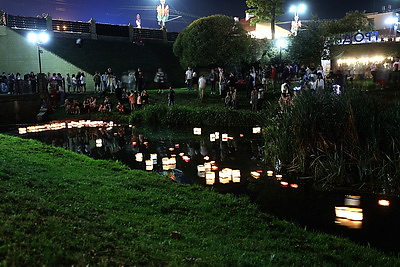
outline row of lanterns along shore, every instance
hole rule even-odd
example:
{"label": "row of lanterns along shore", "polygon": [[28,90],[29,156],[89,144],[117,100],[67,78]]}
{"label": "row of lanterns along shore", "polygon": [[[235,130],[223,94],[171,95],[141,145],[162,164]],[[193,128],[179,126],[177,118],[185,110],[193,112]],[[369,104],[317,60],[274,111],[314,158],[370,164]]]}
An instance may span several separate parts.
{"label": "row of lanterns along shore", "polygon": [[106,129],[112,129],[113,126],[121,126],[119,125],[115,125],[111,120],[109,123],[102,121],[80,120],[79,121],[63,122],[54,122],[46,124],[40,125],[35,125],[26,127],[22,127],[18,128],[18,131],[20,135],[26,134],[29,133],[34,133],[48,131],[55,131],[63,129],[82,128],[86,127],[90,128],[99,127],[109,127]]}

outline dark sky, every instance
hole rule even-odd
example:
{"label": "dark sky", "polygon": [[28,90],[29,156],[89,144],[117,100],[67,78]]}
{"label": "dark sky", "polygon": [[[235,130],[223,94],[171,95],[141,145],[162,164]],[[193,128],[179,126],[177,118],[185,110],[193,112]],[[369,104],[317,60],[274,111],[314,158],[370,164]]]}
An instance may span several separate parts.
{"label": "dark sky", "polygon": [[[142,17],[142,27],[157,28],[155,7],[159,4],[159,0],[2,0],[0,6],[6,12],[14,15],[29,16],[35,16],[46,13],[57,19],[61,18],[66,20],[87,21],[93,17],[97,22],[117,24],[125,24],[134,23],[136,14],[140,13]],[[182,18],[167,23],[167,28],[171,31],[180,31],[192,21],[198,17],[216,14],[222,14],[244,18],[247,7],[244,0],[201,0],[197,1],[189,0],[165,0],[172,10],[176,10],[184,14]],[[360,10],[373,11],[375,5],[375,11],[380,11],[382,5],[391,4],[393,8],[400,8],[400,0],[322,0],[292,1],[286,0],[285,7],[287,14],[281,17],[281,21],[288,21],[292,17],[288,10],[291,4],[303,2],[308,4],[308,9],[305,15],[300,16],[301,19],[308,19],[315,15],[322,19],[329,18],[340,18],[344,16],[347,11]]]}

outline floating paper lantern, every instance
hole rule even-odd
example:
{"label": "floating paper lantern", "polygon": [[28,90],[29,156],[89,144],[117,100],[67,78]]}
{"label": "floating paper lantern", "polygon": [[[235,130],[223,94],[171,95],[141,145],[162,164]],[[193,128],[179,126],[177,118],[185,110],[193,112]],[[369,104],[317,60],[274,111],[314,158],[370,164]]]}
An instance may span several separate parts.
{"label": "floating paper lantern", "polygon": [[382,206],[386,206],[386,207],[390,206],[390,201],[385,199],[380,199],[378,202],[379,205]]}
{"label": "floating paper lantern", "polygon": [[190,162],[190,157],[189,156],[185,156],[185,155],[181,158],[186,162]]}
{"label": "floating paper lantern", "polygon": [[269,170],[268,172],[267,170],[267,176],[272,177],[273,175],[273,171]]}
{"label": "floating paper lantern", "polygon": [[201,128],[193,128],[193,131],[194,135],[201,135]]}
{"label": "floating paper lantern", "polygon": [[153,160],[149,159],[151,160],[147,160],[145,161],[146,165],[146,170],[149,171],[153,170]]}
{"label": "floating paper lantern", "polygon": [[150,154],[150,159],[152,160],[153,164],[157,164],[157,154]]}
{"label": "floating paper lantern", "polygon": [[280,182],[281,186],[286,187],[290,184],[289,183],[285,181],[282,181]]}
{"label": "floating paper lantern", "polygon": [[211,163],[207,162],[204,164],[205,170],[207,172],[211,171],[211,166],[212,168]]}
{"label": "floating paper lantern", "polygon": [[253,171],[250,173],[253,178],[258,179],[260,178],[261,174],[259,172]]}
{"label": "floating paper lantern", "polygon": [[141,153],[137,153],[135,156],[136,161],[138,162],[142,162],[143,160],[143,154]]}
{"label": "floating paper lantern", "polygon": [[96,139],[96,147],[102,147],[103,145],[102,139]]}
{"label": "floating paper lantern", "polygon": [[282,180],[283,176],[279,174],[278,175],[277,173],[276,178],[278,181],[281,180]]}
{"label": "floating paper lantern", "polygon": [[20,134],[26,134],[27,132],[27,128],[20,128],[18,129],[19,133]]}
{"label": "floating paper lantern", "polygon": [[210,134],[210,141],[213,142],[217,139],[216,138],[215,134],[211,133],[213,134]]}
{"label": "floating paper lantern", "polygon": [[226,168],[222,169],[219,173],[219,181],[221,184],[225,184],[229,183],[232,179],[232,169]]}
{"label": "floating paper lantern", "polygon": [[335,213],[336,217],[341,218],[342,218],[354,221],[362,221],[363,219],[363,211],[361,208],[343,207],[335,207]]}
{"label": "floating paper lantern", "polygon": [[164,157],[163,159],[162,157],[162,165],[169,165],[170,163],[170,161],[168,157]]}
{"label": "floating paper lantern", "polygon": [[224,133],[223,135],[222,133],[222,141],[226,142],[227,140],[228,142],[228,134]]}
{"label": "floating paper lantern", "polygon": [[217,141],[220,137],[220,133],[219,132],[215,132],[215,138]]}
{"label": "floating paper lantern", "polygon": [[244,134],[242,134],[238,135],[242,138],[244,137]]}
{"label": "floating paper lantern", "polygon": [[299,185],[297,184],[290,184],[290,187],[295,189],[299,188]]}
{"label": "floating paper lantern", "polygon": [[197,171],[200,172],[206,172],[206,169],[204,165],[198,165],[197,167]]}
{"label": "floating paper lantern", "polygon": [[241,179],[241,175],[240,170],[232,170],[232,181],[235,183],[239,183]]}
{"label": "floating paper lantern", "polygon": [[261,127],[257,126],[258,127],[253,127],[253,134],[260,134],[261,132]]}
{"label": "floating paper lantern", "polygon": [[209,185],[213,185],[215,182],[215,173],[213,172],[206,172],[206,184]]}
{"label": "floating paper lantern", "polygon": [[211,158],[209,156],[205,156],[204,159],[205,160],[207,161]]}

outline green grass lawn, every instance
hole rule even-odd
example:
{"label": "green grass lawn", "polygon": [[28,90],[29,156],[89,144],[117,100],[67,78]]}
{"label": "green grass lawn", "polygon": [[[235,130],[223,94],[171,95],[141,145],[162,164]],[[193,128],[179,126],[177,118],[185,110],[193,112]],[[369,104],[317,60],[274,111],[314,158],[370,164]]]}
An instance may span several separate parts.
{"label": "green grass lawn", "polygon": [[293,224],[281,221],[262,213],[245,198],[223,195],[201,187],[178,184],[167,178],[151,173],[131,170],[117,162],[96,160],[58,148],[47,146],[35,141],[0,135],[0,266],[32,266],[143,265],[172,266],[193,264],[206,266],[327,265],[400,266],[399,258],[384,255],[370,248],[359,246],[347,240],[323,234],[307,232]]}

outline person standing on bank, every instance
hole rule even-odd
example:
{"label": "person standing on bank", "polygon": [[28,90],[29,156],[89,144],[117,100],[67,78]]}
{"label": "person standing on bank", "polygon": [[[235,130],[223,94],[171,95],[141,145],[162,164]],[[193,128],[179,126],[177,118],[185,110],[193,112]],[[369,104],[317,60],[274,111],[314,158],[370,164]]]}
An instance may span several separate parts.
{"label": "person standing on bank", "polygon": [[158,68],[158,70],[156,74],[155,73],[154,82],[158,83],[157,84],[158,89],[158,93],[163,93],[163,90],[165,86],[166,76],[164,72],[163,73],[162,68]]}
{"label": "person standing on bank", "polygon": [[205,75],[201,75],[199,78],[198,82],[199,90],[199,98],[202,103],[203,101],[206,88],[207,82],[204,76]]}
{"label": "person standing on bank", "polygon": [[185,82],[187,85],[188,90],[192,90],[193,82],[193,72],[191,68],[192,67],[188,67],[187,71],[185,73]]}

